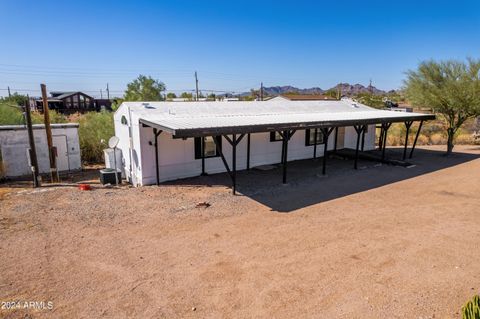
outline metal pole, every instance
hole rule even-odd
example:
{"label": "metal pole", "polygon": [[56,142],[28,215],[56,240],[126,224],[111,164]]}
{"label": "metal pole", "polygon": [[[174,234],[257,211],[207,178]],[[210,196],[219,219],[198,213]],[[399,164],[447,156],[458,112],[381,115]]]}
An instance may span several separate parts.
{"label": "metal pole", "polygon": [[232,167],[233,175],[232,173],[233,187],[233,193],[235,196],[236,192],[236,151],[237,141],[236,134],[233,134],[233,137],[232,142],[233,140],[232,147]]}
{"label": "metal pole", "polygon": [[[314,157],[313,155],[314,159],[316,159],[317,143],[317,128],[315,128],[314,131]],[[309,132],[311,132],[310,130]],[[309,136],[308,138],[310,138]]]}
{"label": "metal pole", "polygon": [[286,184],[287,182],[287,166],[288,150],[289,132],[290,131],[284,131],[283,134],[283,142],[285,146],[284,147],[283,158],[284,156],[283,165],[283,184]]}
{"label": "metal pole", "polygon": [[335,128],[335,133],[334,148],[334,153],[336,153],[337,149],[338,133],[338,127]]}
{"label": "metal pole", "polygon": [[322,174],[325,175],[326,173],[326,165],[328,149],[328,142],[329,136],[331,133],[333,129],[334,128],[329,129],[327,128],[323,128],[322,131],[322,133],[324,137],[324,150],[323,161]]}
{"label": "metal pole", "polygon": [[362,127],[358,126],[353,127],[355,128],[357,134],[356,149],[355,155],[354,168],[357,169],[358,157],[359,152],[360,136],[361,132],[361,128]]}
{"label": "metal pole", "polygon": [[202,136],[201,139],[201,159],[202,171],[201,175],[203,176],[206,175],[205,170],[205,137]]}
{"label": "metal pole", "polygon": [[51,182],[58,181],[58,175],[56,175],[57,171],[55,154],[54,153],[52,138],[52,134],[50,124],[49,110],[46,86],[45,84],[41,84],[41,88],[43,104],[44,119],[44,123],[46,132],[48,148],[49,159],[50,163]]}
{"label": "metal pole", "polygon": [[251,169],[250,168],[250,142],[251,140],[250,133],[248,133],[247,138],[247,170]]}
{"label": "metal pole", "polygon": [[198,83],[197,71],[195,71],[195,75],[196,89],[196,101],[200,100],[199,99],[199,96]]}
{"label": "metal pole", "polygon": [[367,127],[365,124],[362,128],[362,134],[361,149],[362,153],[364,150],[365,138],[365,134]]}
{"label": "metal pole", "polygon": [[419,136],[420,132],[421,129],[423,124],[423,120],[421,121],[420,122],[419,127],[417,131],[416,136],[414,140],[414,142],[410,153],[409,158],[412,158],[415,147]]}
{"label": "metal pole", "polygon": [[159,178],[159,167],[158,148],[158,136],[157,129],[155,128],[153,128],[153,132],[155,137],[154,144],[155,150],[155,154],[156,172],[156,183],[157,187],[160,183]]}
{"label": "metal pole", "polygon": [[30,102],[29,98],[28,98],[25,104],[25,113],[26,121],[28,132],[28,136],[29,140],[30,150],[29,154],[32,167],[33,179],[33,187],[39,187],[40,185],[39,178],[39,173],[38,162],[36,152],[36,148],[35,146],[33,130],[31,118]]}
{"label": "metal pole", "polygon": [[407,121],[404,123],[406,127],[406,132],[405,143],[403,155],[403,160],[405,160],[407,155],[408,139],[409,135],[409,131],[411,126],[413,122],[411,121]]}
{"label": "metal pole", "polygon": [[387,139],[388,134],[388,130],[391,124],[389,123],[384,123],[386,124],[382,124],[384,133],[382,141],[383,141],[382,150],[382,163],[385,159],[385,154]]}

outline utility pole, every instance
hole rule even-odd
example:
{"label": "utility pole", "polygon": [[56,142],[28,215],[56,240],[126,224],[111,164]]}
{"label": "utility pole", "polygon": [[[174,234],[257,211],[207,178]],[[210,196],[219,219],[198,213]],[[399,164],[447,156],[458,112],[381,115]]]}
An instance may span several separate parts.
{"label": "utility pole", "polygon": [[102,100],[103,98],[103,94],[102,89],[100,89],[100,94]]}
{"label": "utility pole", "polygon": [[197,71],[195,71],[195,75],[196,89],[196,101],[200,100],[199,99],[198,83]]}
{"label": "utility pole", "polygon": [[50,124],[49,110],[48,105],[47,90],[45,84],[41,84],[41,88],[43,104],[44,119],[44,123],[47,137],[48,151],[50,163],[50,167],[51,181],[53,182],[58,181],[58,174],[56,166],[56,157],[55,150],[53,146],[52,138],[52,134]]}
{"label": "utility pole", "polygon": [[40,187],[38,162],[36,152],[33,130],[31,118],[30,99],[27,94],[27,100],[25,103],[25,115],[28,133],[29,143],[30,144],[29,155],[33,176],[33,188]]}
{"label": "utility pole", "polygon": [[8,88],[8,95],[10,99],[11,97],[10,87],[8,85],[7,90]]}
{"label": "utility pole", "polygon": [[109,91],[109,85],[107,82],[106,92],[107,90],[107,99],[110,100]]}
{"label": "utility pole", "polygon": [[260,100],[263,101],[263,82],[261,82],[260,93]]}

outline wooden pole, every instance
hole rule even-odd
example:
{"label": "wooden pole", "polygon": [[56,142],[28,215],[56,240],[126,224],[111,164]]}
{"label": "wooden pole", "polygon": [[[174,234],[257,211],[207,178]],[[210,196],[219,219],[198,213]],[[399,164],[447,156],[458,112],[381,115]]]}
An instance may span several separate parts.
{"label": "wooden pole", "polygon": [[44,121],[47,138],[48,150],[49,157],[50,163],[50,167],[51,181],[53,182],[58,181],[57,171],[56,164],[56,160],[54,152],[50,122],[48,103],[47,92],[45,84],[41,84],[41,88],[43,104]]}
{"label": "wooden pole", "polygon": [[29,142],[30,146],[29,153],[31,163],[33,178],[33,188],[40,187],[38,162],[36,152],[33,130],[31,118],[30,102],[29,97],[25,104],[25,114],[28,133]]}

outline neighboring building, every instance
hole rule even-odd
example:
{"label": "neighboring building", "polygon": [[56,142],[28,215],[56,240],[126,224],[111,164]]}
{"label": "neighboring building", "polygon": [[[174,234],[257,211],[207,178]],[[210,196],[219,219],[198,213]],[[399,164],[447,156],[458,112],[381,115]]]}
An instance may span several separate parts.
{"label": "neighboring building", "polygon": [[[84,93],[77,91],[79,92],[50,92],[51,96],[48,100],[49,109],[57,111],[61,113],[69,114],[77,112],[100,111],[103,109],[111,111],[111,101],[107,99],[96,99]],[[40,98],[36,100],[36,106],[39,111],[43,112],[43,100]]]}
{"label": "neighboring building", "polygon": [[[323,156],[325,142],[329,150],[346,148],[355,149],[359,146],[359,138],[363,133],[365,150],[373,150],[375,146],[375,124],[384,123],[427,120],[433,119],[434,115],[411,113],[407,114],[374,109],[351,100],[293,101],[279,98],[268,101],[236,102],[123,102],[114,115],[115,133],[120,139],[118,147],[122,152],[124,170],[127,178],[134,186],[154,184],[159,182],[195,176],[205,173],[218,173],[227,171],[225,164],[230,165],[230,171],[234,171],[232,159],[235,139],[242,137],[236,149],[236,168],[241,169],[281,162],[283,144],[287,144],[287,161],[312,158],[315,151],[318,156]],[[329,129],[330,135],[325,139],[320,129]],[[288,142],[283,141],[282,134],[292,135]]]}
{"label": "neighboring building", "polygon": [[[0,127],[0,176],[5,177],[13,177],[29,175],[32,173],[29,163],[28,150],[30,148],[27,129],[24,125],[5,125]],[[78,130],[79,125],[76,123],[69,123],[67,124],[51,124],[53,146],[56,147],[57,159],[56,157],[57,167],[60,172],[67,171],[72,171],[81,169],[81,161]],[[37,156],[40,173],[48,173],[50,170],[47,141],[44,124],[33,125],[33,130]]]}
{"label": "neighboring building", "polygon": [[271,99],[284,99],[292,101],[311,101],[328,100],[333,100],[331,101],[338,100],[338,99],[326,95],[316,94],[283,94],[277,96]]}
{"label": "neighboring building", "polygon": [[404,103],[398,103],[388,100],[385,103],[386,109],[391,111],[402,112],[413,112],[413,108],[411,105]]}

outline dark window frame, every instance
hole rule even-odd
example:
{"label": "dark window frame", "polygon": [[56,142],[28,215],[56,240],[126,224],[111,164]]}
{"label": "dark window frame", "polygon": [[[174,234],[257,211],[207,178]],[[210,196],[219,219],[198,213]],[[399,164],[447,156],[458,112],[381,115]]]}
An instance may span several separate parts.
{"label": "dark window frame", "polygon": [[[315,145],[315,143],[310,141],[310,138],[311,132],[315,130],[316,129],[306,129],[305,132],[305,146],[311,146]],[[317,141],[316,145],[320,145],[325,144],[324,137],[324,136],[321,130],[317,128],[317,132],[320,132],[320,135],[321,137],[319,141],[317,136]]]}
{"label": "dark window frame", "polygon": [[278,132],[274,131],[272,132],[270,132],[270,142],[279,142],[283,141],[283,137],[281,137],[281,136],[277,138],[276,133]]}
{"label": "dark window frame", "polygon": [[[201,141],[202,137],[195,137],[194,140],[194,151],[195,149],[194,155],[196,160],[202,158],[202,154]],[[215,140],[216,139],[220,149],[221,152],[222,148],[222,136],[214,136]],[[218,151],[216,149],[216,155],[211,155],[209,156],[205,155],[204,158],[211,158],[220,157],[220,155]],[[207,136],[203,137],[204,138]]]}

